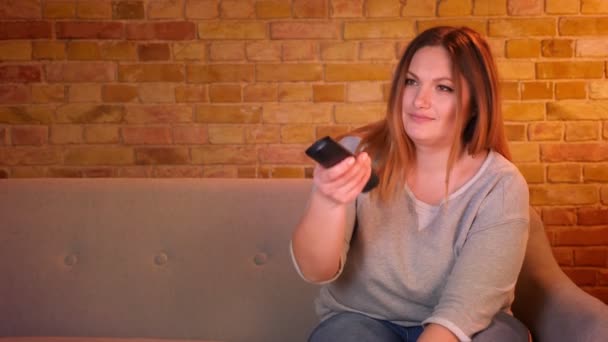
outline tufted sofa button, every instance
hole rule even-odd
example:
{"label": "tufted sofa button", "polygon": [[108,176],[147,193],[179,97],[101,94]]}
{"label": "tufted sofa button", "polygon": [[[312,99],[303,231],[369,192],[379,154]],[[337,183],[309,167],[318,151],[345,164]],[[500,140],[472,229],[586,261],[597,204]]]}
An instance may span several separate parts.
{"label": "tufted sofa button", "polygon": [[156,265],[162,266],[168,262],[168,257],[166,253],[158,253],[160,254],[156,255],[154,260]]}
{"label": "tufted sofa button", "polygon": [[259,266],[262,265],[266,264],[268,257],[266,253],[257,253],[254,257],[254,263]]}
{"label": "tufted sofa button", "polygon": [[64,258],[64,264],[68,266],[72,266],[76,264],[78,260],[76,255],[72,254],[70,254]]}

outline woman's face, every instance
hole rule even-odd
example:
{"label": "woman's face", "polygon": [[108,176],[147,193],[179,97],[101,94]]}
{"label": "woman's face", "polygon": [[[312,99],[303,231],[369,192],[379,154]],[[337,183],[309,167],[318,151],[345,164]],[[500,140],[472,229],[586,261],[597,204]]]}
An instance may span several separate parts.
{"label": "woman's face", "polygon": [[[460,130],[455,126],[456,116],[459,109],[455,81],[452,74],[452,64],[447,51],[441,46],[428,46],[418,50],[414,55],[408,70],[402,98],[402,116],[405,132],[417,147],[431,147],[450,148],[455,134]],[[470,91],[466,82],[462,80],[460,85],[463,108],[467,106],[470,96]]]}

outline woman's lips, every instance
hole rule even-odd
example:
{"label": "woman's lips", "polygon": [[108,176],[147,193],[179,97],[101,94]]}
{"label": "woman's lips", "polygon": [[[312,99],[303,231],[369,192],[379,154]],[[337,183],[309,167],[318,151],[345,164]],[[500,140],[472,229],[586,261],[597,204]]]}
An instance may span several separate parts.
{"label": "woman's lips", "polygon": [[409,115],[412,121],[416,122],[421,123],[429,122],[434,120],[434,118],[420,114],[412,113]]}

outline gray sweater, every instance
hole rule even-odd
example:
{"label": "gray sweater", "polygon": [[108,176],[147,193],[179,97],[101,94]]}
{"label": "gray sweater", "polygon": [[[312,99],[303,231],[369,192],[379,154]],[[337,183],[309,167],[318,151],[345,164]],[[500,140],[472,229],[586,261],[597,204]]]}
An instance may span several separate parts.
{"label": "gray sweater", "polygon": [[[341,268],[334,278],[323,285],[316,303],[317,312],[323,320],[338,312],[352,311],[405,326],[436,323],[448,328],[462,341],[468,341],[473,334],[487,327],[495,314],[501,311],[510,312],[510,306],[514,298],[514,287],[523,262],[529,227],[529,196],[526,182],[515,166],[499,154],[492,151],[476,175],[436,207],[418,201],[406,187],[389,206],[370,199],[370,194],[361,194],[349,210],[348,223]],[[341,143],[352,149],[357,142],[347,139]]]}

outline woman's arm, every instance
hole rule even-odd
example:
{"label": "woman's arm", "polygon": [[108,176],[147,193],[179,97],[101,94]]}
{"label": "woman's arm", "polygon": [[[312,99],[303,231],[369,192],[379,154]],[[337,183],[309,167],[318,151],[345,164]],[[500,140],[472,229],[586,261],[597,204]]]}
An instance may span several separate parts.
{"label": "woman's arm", "polygon": [[486,197],[478,212],[462,247],[457,253],[456,260],[433,314],[423,322],[440,324],[448,328],[462,340],[468,340],[470,336],[486,328],[499,311],[508,309],[513,299],[515,284],[522,265],[528,236],[529,220],[528,190],[524,178],[517,174],[503,178]]}
{"label": "woman's arm", "polygon": [[314,187],[306,211],[294,232],[292,238],[292,248],[295,261],[303,277],[308,281],[318,283],[332,279],[339,271],[348,226],[354,224],[354,215],[352,222],[347,222],[347,214],[349,206],[353,206],[356,198],[366,184],[371,172],[371,163],[367,154],[363,152],[355,158],[350,157],[329,169],[317,165],[313,179]]}

